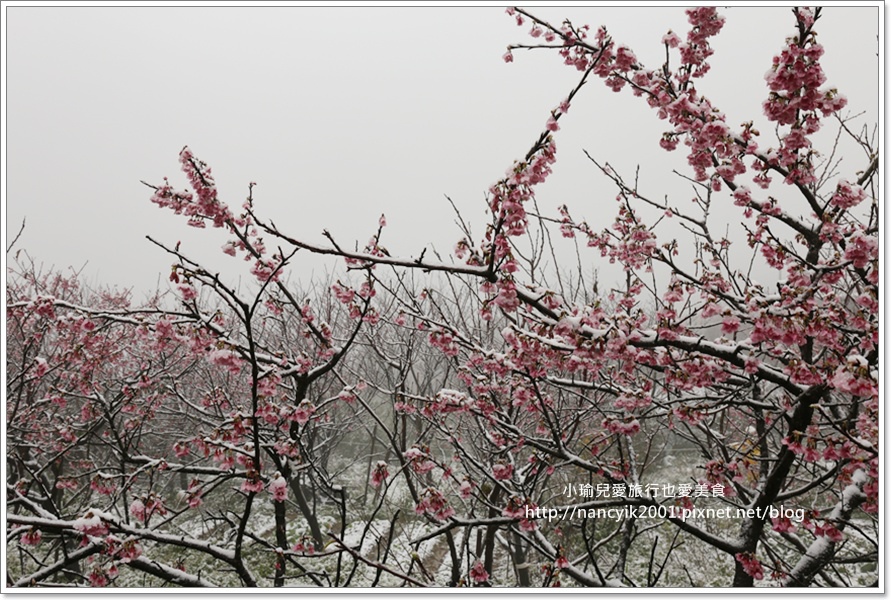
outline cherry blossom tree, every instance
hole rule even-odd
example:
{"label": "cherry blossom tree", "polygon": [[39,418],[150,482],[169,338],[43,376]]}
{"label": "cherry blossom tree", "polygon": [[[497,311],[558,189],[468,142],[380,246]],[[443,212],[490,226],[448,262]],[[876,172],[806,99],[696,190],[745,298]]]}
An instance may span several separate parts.
{"label": "cherry blossom tree", "polygon": [[[312,305],[302,296],[295,310],[277,296],[250,307],[240,295],[172,249],[180,260],[170,273],[177,299],[154,297],[143,307],[133,306],[126,294],[89,291],[73,275],[41,274],[32,266],[10,273],[7,290],[8,501],[7,534],[19,557],[7,574],[7,585],[123,586],[173,584],[191,586],[286,584],[304,580],[313,585],[350,585],[360,563],[340,548],[340,539],[348,533],[347,491],[332,472],[331,456],[347,437],[363,431],[356,398],[368,385],[356,378],[350,386],[334,369],[370,317],[370,286],[355,291],[334,283],[339,291]],[[359,536],[359,547],[375,533],[368,524]],[[367,515],[374,516],[383,507],[383,495]],[[307,568],[305,560],[322,561],[325,568]],[[348,441],[354,452],[362,447],[362,439]],[[201,288],[220,302],[198,296]],[[371,562],[372,576],[383,571]],[[359,306],[355,320],[347,315]]]}
{"label": "cherry blossom tree", "polygon": [[[122,563],[145,573],[163,572],[167,578],[188,583],[190,578],[174,568],[144,560],[141,549],[153,536],[148,525],[152,518],[156,523],[183,509],[182,503],[170,499],[167,493],[168,464],[145,456],[155,447],[172,447],[176,413],[167,392],[168,382],[183,379],[193,367],[188,350],[159,340],[151,322],[157,297],[144,308],[134,307],[127,293],[88,290],[75,274],[45,273],[28,261],[7,276],[7,536],[18,543],[17,570],[7,569],[7,584],[15,586],[37,584],[50,580],[70,585],[108,585]],[[7,565],[14,564],[9,552]]]}
{"label": "cherry blossom tree", "polygon": [[[620,498],[559,507],[563,509],[609,506],[693,510],[696,498],[721,497],[726,507],[748,511],[736,531],[717,536],[706,523],[670,515],[666,520],[689,537],[726,556],[733,563],[732,585],[747,586],[766,576],[784,584],[840,583],[832,574],[838,541],[858,549],[840,562],[874,561],[877,538],[849,520],[858,507],[867,524],[877,510],[878,215],[875,184],[878,156],[867,135],[853,134],[841,112],[846,98],[825,84],[815,30],[821,9],[793,10],[795,30],[770,66],[763,112],[778,131],[772,147],[749,122],[733,131],[722,113],[697,91],[696,82],[709,72],[710,40],[725,22],[713,7],[689,10],[690,29],[685,40],[670,31],[664,38],[667,60],[659,69],[646,69],[630,49],[614,42],[605,29],[551,25],[518,8],[508,11],[520,25],[530,25],[534,43],[512,45],[504,58],[509,63],[518,49],[551,49],[583,74],[579,84],[552,112],[534,145],[488,193],[490,222],[481,241],[467,236],[455,246],[460,265],[395,259],[290,241],[294,246],[346,256],[349,261],[425,269],[479,280],[479,315],[501,327],[495,343],[464,315],[444,315],[438,306],[420,307],[403,298],[406,310],[446,357],[461,357],[463,390],[444,390],[426,400],[422,413],[453,447],[465,470],[447,490],[436,489],[417,508],[448,531],[461,527],[511,531],[550,562],[545,581],[561,571],[580,584],[626,583],[625,560],[640,528],[632,516],[613,532],[621,541],[611,581],[597,564],[598,548],[586,538],[570,557],[562,528],[550,528],[527,518],[546,500],[553,501],[553,488],[534,486],[538,474],[570,473],[627,490]],[[577,239],[626,271],[625,285],[590,302],[541,283],[547,280],[521,248],[532,227],[547,223],[533,212],[535,188],[546,180],[556,156],[556,133],[579,88],[595,76],[616,92],[631,90],[670,124],[659,145],[669,151],[685,145],[695,194],[693,212],[651,197],[605,164],[591,160],[617,188],[618,215],[612,226],[600,232],[561,209],[557,223],[564,236]],[[666,428],[698,450],[702,463],[689,491],[663,501],[641,491],[656,430]],[[829,119],[864,152],[862,162],[845,178],[831,152],[820,154],[811,141]],[[696,248],[693,261],[682,261],[676,239],[659,239],[660,220],[679,219]],[[737,236],[715,234],[716,208],[721,204],[740,208]],[[481,499],[490,512],[482,519],[456,499],[473,484],[491,491]],[[730,250],[744,242],[751,251],[745,263],[772,274],[775,286],[759,284],[752,267],[742,268]],[[421,472],[431,467],[428,453],[411,454]],[[792,508],[803,516],[794,525],[777,507]],[[468,442],[471,421],[479,427],[482,443]],[[489,573],[491,558],[479,563]]]}
{"label": "cherry blossom tree", "polygon": [[[772,578],[793,585],[809,584],[818,573],[832,583],[827,571],[854,508],[874,515],[877,509],[878,214],[875,185],[877,154],[865,136],[852,135],[840,113],[846,98],[825,84],[814,26],[822,10],[793,10],[795,32],[772,62],[763,112],[777,127],[776,146],[760,145],[750,122],[733,131],[721,112],[696,91],[696,80],[709,73],[710,40],[725,22],[713,7],[687,11],[691,28],[684,41],[671,32],[664,39],[667,55],[679,54],[679,66],[650,70],[639,63],[631,50],[612,41],[603,27],[588,42],[588,29],[565,24],[558,29],[518,9],[513,16],[560,40],[558,51],[568,65],[601,78],[613,91],[629,90],[646,101],[670,127],[659,144],[671,152],[683,140],[696,187],[695,213],[656,200],[605,165],[594,162],[618,189],[619,215],[610,230],[596,231],[562,211],[561,228],[566,236],[580,236],[603,256],[624,266],[628,287],[612,296],[617,305],[612,314],[562,300],[552,306],[537,306],[545,297],[529,294],[523,304],[531,308],[534,337],[510,344],[519,349],[531,342],[540,366],[542,354],[549,353],[555,367],[571,358],[584,365],[579,371],[601,384],[608,381],[617,413],[603,424],[607,431],[633,438],[645,419],[657,418],[697,446],[705,462],[701,482],[733,492],[732,505],[756,509],[758,516],[742,520],[738,534],[729,539],[715,539],[694,524],[677,522],[679,528],[736,559],[733,585],[745,587],[768,572]],[[714,208],[727,197],[743,211],[738,240],[746,239],[754,259],[775,272],[776,287],[770,290],[731,258],[732,237],[714,235]],[[837,163],[814,148],[811,139],[829,118],[863,150],[863,160],[847,178],[836,173]],[[692,265],[679,261],[676,240],[658,239],[656,223],[643,216],[648,206],[683,222],[697,252]],[[803,507],[809,518],[793,527],[783,518],[765,519],[764,512],[779,504]],[[612,478],[637,483],[633,459]],[[647,295],[654,300],[655,315],[641,313],[638,300]],[[654,274],[659,268],[668,273],[668,285],[659,290]],[[754,173],[755,190],[745,185],[746,174]],[[868,553],[874,550],[875,538],[867,536]],[[564,459],[577,460],[571,452],[558,452]]]}

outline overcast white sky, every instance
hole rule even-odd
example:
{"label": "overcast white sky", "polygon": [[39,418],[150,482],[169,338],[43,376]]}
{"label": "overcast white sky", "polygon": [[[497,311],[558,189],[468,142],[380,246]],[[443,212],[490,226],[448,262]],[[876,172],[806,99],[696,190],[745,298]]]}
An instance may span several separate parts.
{"label": "overcast white sky", "polygon": [[[578,73],[562,65],[557,54],[518,52],[512,65],[501,61],[507,44],[531,39],[499,8],[243,8],[27,7],[4,5],[6,151],[4,189],[7,243],[25,216],[28,224],[18,245],[46,265],[85,267],[87,280],[147,290],[169,271],[170,258],[144,239],[149,234],[223,267],[237,262],[218,251],[226,238],[220,231],[190,229],[184,219],[151,204],[142,180],[159,183],[165,175],[182,188],[176,155],[184,144],[212,166],[224,199],[237,208],[254,180],[257,210],[294,236],[319,241],[326,227],[345,245],[368,240],[382,212],[390,222],[384,243],[394,255],[416,255],[428,243],[447,253],[459,237],[445,194],[450,196],[480,232],[485,221],[483,193],[531,144],[553,109],[577,81]],[[582,149],[630,174],[639,163],[643,181],[657,197],[682,187],[669,171],[683,167],[684,149],[669,155],[657,147],[664,125],[643,102],[627,93],[615,94],[595,79],[580,95],[560,125],[556,173],[538,195],[547,208],[567,203],[578,218],[612,220],[614,192],[584,157]],[[760,108],[766,93],[763,76],[794,26],[789,8],[722,8],[728,23],[714,44],[713,71],[699,87],[735,126],[754,118],[769,133]],[[878,7],[845,7],[827,7],[818,27],[828,81],[848,97],[850,112],[866,112],[867,124],[879,120]],[[533,11],[556,24],[569,15],[577,24],[606,25],[617,42],[629,45],[647,66],[657,67],[665,57],[660,37],[671,28],[684,37],[687,26],[683,8],[546,7]],[[862,166],[851,156],[848,173]]]}

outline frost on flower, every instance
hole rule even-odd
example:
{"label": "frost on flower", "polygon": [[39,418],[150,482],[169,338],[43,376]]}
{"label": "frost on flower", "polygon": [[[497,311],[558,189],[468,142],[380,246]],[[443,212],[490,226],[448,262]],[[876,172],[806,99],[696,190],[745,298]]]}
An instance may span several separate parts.
{"label": "frost on flower", "polygon": [[497,480],[509,480],[513,472],[513,466],[509,464],[495,464],[492,468],[494,478]]}
{"label": "frost on flower", "polygon": [[836,191],[831,200],[832,203],[842,209],[849,209],[861,203],[866,198],[866,194],[862,187],[844,180],[838,183]]}
{"label": "frost on flower", "polygon": [[108,527],[99,516],[95,515],[92,511],[88,511],[85,516],[75,520],[73,523],[73,527],[84,534],[98,537],[106,535],[108,532]]}
{"label": "frost on flower", "polygon": [[468,499],[472,495],[473,489],[473,485],[468,479],[464,479],[459,486],[458,490],[460,495],[462,499]]}
{"label": "frost on flower", "polygon": [[289,419],[296,422],[301,425],[307,424],[315,410],[315,406],[308,400],[304,398],[290,416]]}
{"label": "frost on flower", "polygon": [[135,540],[131,539],[123,542],[120,547],[115,556],[121,561],[119,562],[126,564],[142,555],[142,548]]}
{"label": "frost on flower", "polygon": [[207,356],[207,359],[213,364],[225,368],[232,374],[238,374],[241,368],[241,359],[236,352],[229,350],[219,349],[211,351]]}
{"label": "frost on flower", "polygon": [[415,445],[403,454],[404,458],[409,461],[413,471],[418,474],[424,474],[429,472],[434,469],[436,465],[430,458],[427,452],[416,446]]}
{"label": "frost on flower", "polygon": [[672,31],[670,31],[662,38],[662,42],[667,45],[671,48],[677,48],[681,43],[681,38],[677,34]]}
{"label": "frost on flower", "polygon": [[268,485],[268,490],[272,495],[275,502],[283,502],[287,497],[288,488],[286,479],[277,471]]}
{"label": "frost on flower", "polygon": [[146,515],[146,507],[144,503],[141,499],[137,498],[138,499],[134,499],[129,508],[129,512],[132,517],[138,521],[145,521]]}
{"label": "frost on flower", "polygon": [[35,359],[35,377],[39,378],[44,376],[47,372],[49,368],[47,361],[43,357],[39,357]]}
{"label": "frost on flower", "polygon": [[831,380],[832,385],[837,389],[856,396],[867,397],[874,396],[878,392],[877,383],[872,377],[866,358],[860,355],[854,354],[847,357],[846,364],[838,368]]}

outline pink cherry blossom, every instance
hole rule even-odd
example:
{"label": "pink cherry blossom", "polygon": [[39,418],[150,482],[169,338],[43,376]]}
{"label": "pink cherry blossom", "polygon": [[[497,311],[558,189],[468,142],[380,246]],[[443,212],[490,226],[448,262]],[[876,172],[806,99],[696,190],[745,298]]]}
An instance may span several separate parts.
{"label": "pink cherry blossom", "polygon": [[286,500],[288,492],[288,484],[284,477],[283,478],[279,472],[276,472],[268,484],[267,489],[272,496],[275,502],[282,502]]}
{"label": "pink cherry blossom", "polygon": [[75,520],[73,523],[73,527],[77,530],[82,532],[87,535],[99,537],[105,536],[108,532],[108,527],[99,516],[94,514],[92,511],[88,511],[85,516]]}
{"label": "pink cherry blossom", "polygon": [[143,522],[146,520],[146,509],[145,505],[141,499],[137,498],[132,501],[129,507],[129,512],[132,517],[138,521]]}
{"label": "pink cherry blossom", "polygon": [[501,463],[493,465],[492,469],[493,475],[496,480],[506,480],[510,479],[513,472],[513,466],[509,464],[499,464]]}
{"label": "pink cherry blossom", "polygon": [[464,500],[470,498],[473,492],[473,484],[469,480],[465,479],[461,483],[458,490],[460,495]]}
{"label": "pink cherry blossom", "polygon": [[489,580],[489,573],[485,569],[481,562],[477,561],[472,568],[470,572],[470,575],[473,581],[477,583],[484,583]]}
{"label": "pink cherry blossom", "polygon": [[445,521],[455,513],[454,509],[449,506],[445,497],[440,491],[431,487],[427,487],[422,494],[421,500],[417,505],[415,510],[418,515],[427,515],[440,522]]}
{"label": "pink cherry blossom", "polygon": [[95,587],[106,587],[109,582],[107,575],[99,570],[95,569],[90,572],[89,577],[90,586]]}
{"label": "pink cherry blossom", "polygon": [[21,543],[32,546],[38,545],[41,541],[42,537],[40,530],[35,528],[31,528],[24,533],[21,537]]}
{"label": "pink cherry blossom", "polygon": [[308,400],[304,398],[288,418],[296,422],[302,426],[308,422],[315,411],[315,406]]}
{"label": "pink cherry blossom", "polygon": [[380,486],[389,476],[388,466],[386,462],[382,461],[378,461],[375,466],[371,478],[371,485],[376,488]]}
{"label": "pink cherry blossom", "polygon": [[230,350],[220,349],[212,350],[207,356],[208,360],[215,365],[226,368],[231,373],[236,374],[240,373],[242,361],[236,352]]}
{"label": "pink cherry blossom", "polygon": [[764,572],[761,564],[755,556],[751,553],[737,553],[735,556],[737,562],[741,564],[745,572],[756,580],[761,580],[764,576]]}
{"label": "pink cherry blossom", "polygon": [[241,491],[246,493],[257,492],[262,492],[265,487],[261,479],[258,476],[254,475],[245,479],[240,487]]}

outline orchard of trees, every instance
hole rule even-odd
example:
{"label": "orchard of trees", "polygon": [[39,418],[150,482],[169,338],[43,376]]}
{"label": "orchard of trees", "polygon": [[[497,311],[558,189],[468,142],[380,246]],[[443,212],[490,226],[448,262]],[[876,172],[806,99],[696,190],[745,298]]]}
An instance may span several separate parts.
{"label": "orchard of trees", "polygon": [[[150,183],[146,197],[194,227],[220,229],[229,237],[221,252],[250,263],[253,282],[241,285],[190,257],[190,249],[149,237],[172,260],[169,289],[136,306],[124,292],[88,288],[74,275],[40,269],[9,247],[6,300],[6,588],[211,586],[410,587],[439,586],[865,586],[878,584],[879,525],[878,148],[874,130],[849,122],[845,98],[825,80],[817,34],[821,8],[789,10],[790,38],[778,41],[760,108],[774,130],[734,124],[698,90],[725,19],[713,7],[688,9],[689,30],[664,35],[665,64],[646,65],[603,28],[549,23],[520,8],[507,12],[531,37],[508,48],[507,63],[527,49],[552,53],[578,73],[577,84],[542,119],[542,132],[487,193],[487,225],[479,236],[465,222],[452,256],[392,257],[384,246],[385,218],[364,248],[327,236],[309,241],[290,236],[287,223],[269,218],[253,188],[244,202],[222,198],[209,166],[187,147],[178,156],[184,179]],[[561,122],[582,87],[602,85],[664,121],[663,149],[686,154],[692,200],[669,198],[592,155],[592,165],[615,199],[609,218],[596,225],[575,218],[572,204],[551,215],[539,214],[534,196],[552,173]],[[331,256],[343,269],[303,290],[290,283],[289,271],[307,252]],[[544,266],[558,242],[573,244],[580,265],[573,273]],[[840,163],[834,149],[811,144],[821,129],[859,150]],[[590,277],[597,263],[615,264],[623,275],[615,286]]]}

